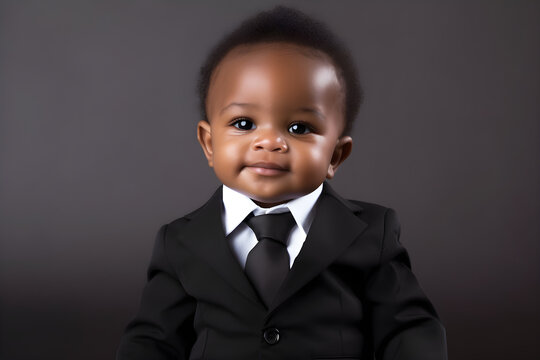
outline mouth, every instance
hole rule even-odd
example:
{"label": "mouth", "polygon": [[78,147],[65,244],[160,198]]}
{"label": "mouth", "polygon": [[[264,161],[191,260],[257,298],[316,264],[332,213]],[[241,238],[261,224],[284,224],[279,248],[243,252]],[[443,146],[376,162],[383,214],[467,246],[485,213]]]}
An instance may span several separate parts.
{"label": "mouth", "polygon": [[249,170],[257,174],[262,175],[269,176],[280,175],[285,173],[289,171],[287,168],[276,163],[268,162],[257,162],[252,164],[244,166]]}

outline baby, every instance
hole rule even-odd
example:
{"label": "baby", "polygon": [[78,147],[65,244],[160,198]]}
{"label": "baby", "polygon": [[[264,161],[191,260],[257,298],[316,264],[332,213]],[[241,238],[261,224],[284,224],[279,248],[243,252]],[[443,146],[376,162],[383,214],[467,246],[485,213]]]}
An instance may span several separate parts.
{"label": "baby", "polygon": [[423,292],[411,270],[409,256],[399,241],[400,227],[394,210],[377,204],[343,199],[327,184],[352,151],[351,128],[359,107],[361,93],[354,64],[346,49],[324,25],[296,10],[280,6],[249,19],[222,40],[213,50],[202,68],[199,85],[203,120],[198,123],[197,136],[209,164],[222,184],[206,204],[189,214],[162,226],[158,232],[139,311],[126,330],[117,353],[117,360],[198,359],[226,360],[287,359],[389,359],[414,360],[447,358],[445,331],[432,305]]}

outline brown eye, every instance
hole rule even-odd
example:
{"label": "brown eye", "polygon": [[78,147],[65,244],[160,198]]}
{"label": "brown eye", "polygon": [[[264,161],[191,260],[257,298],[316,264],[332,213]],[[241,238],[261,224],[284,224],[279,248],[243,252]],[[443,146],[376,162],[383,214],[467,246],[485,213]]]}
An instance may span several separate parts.
{"label": "brown eye", "polygon": [[238,118],[232,125],[235,127],[241,130],[251,130],[255,128],[255,126],[253,122],[247,118]]}
{"label": "brown eye", "polygon": [[297,134],[306,134],[312,131],[305,125],[300,123],[296,123],[296,124],[291,125],[288,130],[290,133]]}

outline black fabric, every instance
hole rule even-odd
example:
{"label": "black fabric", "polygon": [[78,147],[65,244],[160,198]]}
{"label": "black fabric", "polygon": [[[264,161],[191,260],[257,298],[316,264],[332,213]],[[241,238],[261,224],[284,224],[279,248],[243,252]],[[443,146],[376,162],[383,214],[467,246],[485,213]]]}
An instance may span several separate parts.
{"label": "black fabric", "polygon": [[287,249],[287,241],[288,235],[295,223],[294,219],[290,211],[282,213],[253,216],[248,216],[244,222],[254,231],[258,241],[257,245],[249,252],[246,263],[245,270],[246,274],[264,303],[268,307],[275,296],[279,288],[289,271],[290,258]]}
{"label": "black fabric", "polygon": [[220,187],[202,208],[162,226],[157,234],[152,257],[148,270],[148,280],[143,292],[139,312],[126,328],[117,352],[117,360],[311,360],[315,359],[402,360],[447,360],[445,330],[435,310],[412,272],[407,252],[400,241],[400,227],[396,212],[390,208],[367,202],[345,200],[336,194],[326,182],[315,209],[315,216],[306,239],[287,276],[269,307],[264,305],[228,243],[222,221],[222,192]]}

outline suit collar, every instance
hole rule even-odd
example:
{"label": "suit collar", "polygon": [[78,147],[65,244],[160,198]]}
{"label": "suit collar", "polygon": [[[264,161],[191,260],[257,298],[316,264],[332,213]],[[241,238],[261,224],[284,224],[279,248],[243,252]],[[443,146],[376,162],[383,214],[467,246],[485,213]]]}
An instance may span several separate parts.
{"label": "suit collar", "polygon": [[268,208],[261,208],[255,202],[245,195],[224,185],[222,188],[224,211],[224,223],[225,235],[228,235],[240,225],[247,215],[254,211],[255,216],[264,214],[273,213],[284,212],[289,210],[292,214],[299,228],[306,234],[307,234],[313,218],[312,214],[314,209],[315,204],[322,192],[323,183],[319,187],[310,193],[285,203]]}
{"label": "suit collar", "polygon": [[[285,280],[268,310],[268,315],[315,277],[337,258],[363,231],[368,225],[355,215],[362,211],[361,207],[342,198],[325,182],[316,206],[314,219],[302,248]],[[227,282],[236,290],[254,302],[263,305],[236,258],[225,237],[224,229],[221,216],[222,208],[222,187],[220,186],[204,206],[198,210],[186,216],[189,221],[178,235],[180,241],[215,270],[217,275]]]}

